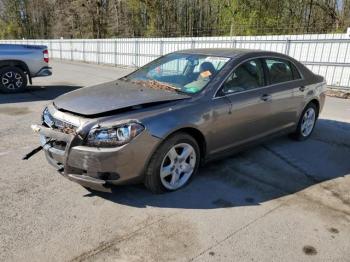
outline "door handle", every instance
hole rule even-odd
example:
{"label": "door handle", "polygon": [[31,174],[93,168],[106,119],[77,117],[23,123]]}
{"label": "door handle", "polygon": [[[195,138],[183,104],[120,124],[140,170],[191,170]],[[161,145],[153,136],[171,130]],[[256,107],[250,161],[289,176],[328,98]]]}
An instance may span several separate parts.
{"label": "door handle", "polygon": [[305,86],[301,86],[300,88],[299,86],[299,90],[302,92],[306,91],[305,90]]}
{"label": "door handle", "polygon": [[261,97],[261,100],[266,101],[270,101],[272,99],[271,95],[267,94],[263,94]]}

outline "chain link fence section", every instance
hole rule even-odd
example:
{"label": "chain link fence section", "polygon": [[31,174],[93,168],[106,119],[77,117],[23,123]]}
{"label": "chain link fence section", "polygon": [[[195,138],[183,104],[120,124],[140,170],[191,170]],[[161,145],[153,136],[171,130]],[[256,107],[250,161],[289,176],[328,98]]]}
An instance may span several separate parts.
{"label": "chain link fence section", "polygon": [[281,35],[267,36],[193,37],[161,38],[127,38],[105,39],[63,39],[41,40],[0,40],[0,43],[27,44],[44,45],[48,46],[50,58],[68,60],[128,67],[140,67],[160,56],[175,51],[193,48],[236,48],[257,49],[277,52],[286,54],[296,59],[304,64],[315,73],[325,77],[330,88],[346,89],[350,89],[350,36],[346,34],[312,34],[308,35]]}

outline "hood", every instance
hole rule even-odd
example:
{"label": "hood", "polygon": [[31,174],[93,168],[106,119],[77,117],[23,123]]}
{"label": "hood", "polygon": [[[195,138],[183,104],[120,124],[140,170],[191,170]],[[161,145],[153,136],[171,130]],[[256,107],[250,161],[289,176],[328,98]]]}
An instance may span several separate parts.
{"label": "hood", "polygon": [[190,96],[171,91],[148,88],[147,87],[124,81],[118,80],[116,81],[110,82],[94,86],[83,88],[70,92],[59,97],[54,100],[54,104],[59,110],[75,113],[84,116],[91,116],[103,114],[108,112],[120,110],[136,106],[148,105],[156,103],[171,101],[189,98]]}

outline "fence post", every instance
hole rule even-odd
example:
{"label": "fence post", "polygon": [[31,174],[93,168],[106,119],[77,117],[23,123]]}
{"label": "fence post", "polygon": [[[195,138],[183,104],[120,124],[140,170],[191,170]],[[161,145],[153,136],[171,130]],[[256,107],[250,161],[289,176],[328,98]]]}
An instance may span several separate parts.
{"label": "fence post", "polygon": [[232,39],[232,48],[236,48],[236,40],[234,39]]}
{"label": "fence post", "polygon": [[289,55],[290,47],[291,40],[288,38],[287,37],[285,44],[285,54],[288,55]]}
{"label": "fence post", "polygon": [[52,51],[53,53],[52,48],[52,40],[50,40],[49,43],[49,51],[50,49],[49,53],[50,51],[49,55],[52,59],[53,58],[53,54]]}
{"label": "fence post", "polygon": [[60,60],[62,60],[62,39],[59,40],[60,52]]}
{"label": "fence post", "polygon": [[160,41],[160,56],[163,56],[164,52],[164,44],[162,38]]}
{"label": "fence post", "polygon": [[194,49],[195,47],[195,41],[193,37],[191,39],[191,48]]}
{"label": "fence post", "polygon": [[116,67],[117,65],[117,39],[115,39],[114,44],[114,63]]}
{"label": "fence post", "polygon": [[97,52],[96,54],[97,58],[97,64],[100,64],[100,42],[98,39],[96,44],[98,45],[96,46]]}
{"label": "fence post", "polygon": [[83,61],[86,62],[85,49],[85,40],[82,41],[83,49],[82,47],[83,51]]}
{"label": "fence post", "polygon": [[136,67],[140,66],[139,65],[139,42],[136,38],[135,41],[135,48],[134,46],[135,50],[135,60],[134,62]]}
{"label": "fence post", "polygon": [[72,62],[73,60],[73,40],[71,40],[70,43],[70,56]]}

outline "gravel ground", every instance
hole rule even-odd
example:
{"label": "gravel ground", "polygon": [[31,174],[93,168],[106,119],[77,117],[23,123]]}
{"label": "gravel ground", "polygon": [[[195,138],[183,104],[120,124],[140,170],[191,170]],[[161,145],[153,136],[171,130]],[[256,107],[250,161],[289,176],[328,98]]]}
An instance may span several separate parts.
{"label": "gravel ground", "polygon": [[112,194],[92,193],[58,175],[54,169],[48,165],[42,152],[28,161],[22,161],[20,157],[38,145],[38,137],[30,131],[29,125],[39,121],[41,111],[48,101],[70,90],[111,80],[126,74],[128,70],[105,66],[53,61],[54,75],[48,78],[34,79],[34,85],[26,93],[14,95],[0,95],[0,164],[1,168],[0,183],[0,261],[314,261],[350,261],[350,100],[329,97],[311,139],[304,142],[295,142],[283,137],[228,158],[205,165],[187,188],[170,194],[152,195],[142,185],[117,187]]}

